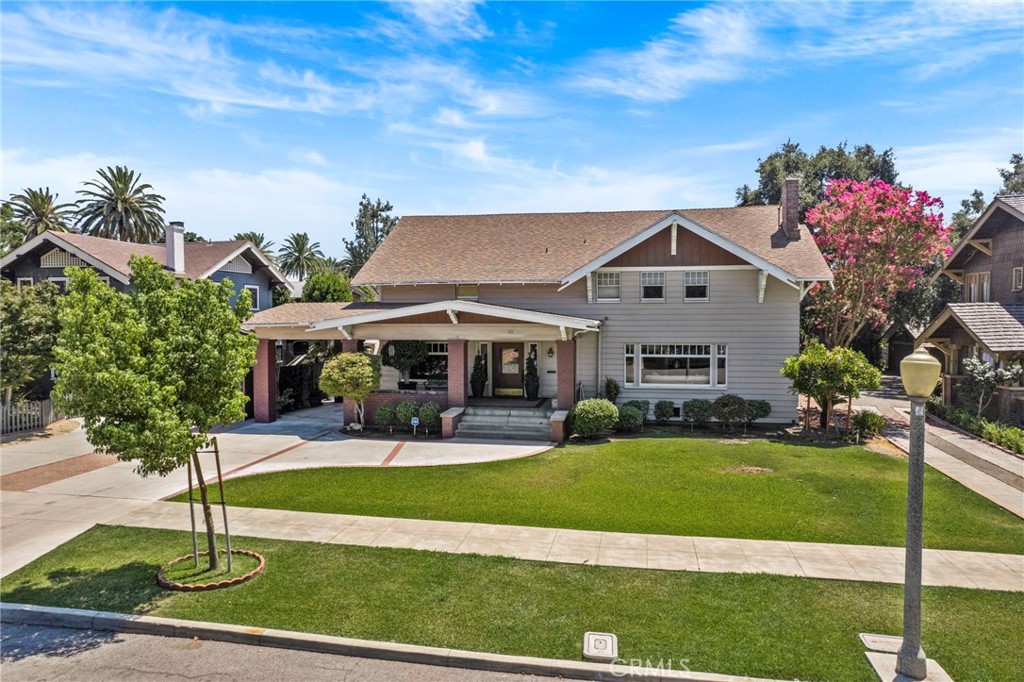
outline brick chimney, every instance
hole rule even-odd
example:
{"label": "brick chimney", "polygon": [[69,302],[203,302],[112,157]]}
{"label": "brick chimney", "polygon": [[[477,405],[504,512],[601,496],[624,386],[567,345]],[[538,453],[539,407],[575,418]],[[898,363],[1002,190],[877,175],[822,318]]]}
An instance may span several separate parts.
{"label": "brick chimney", "polygon": [[801,232],[799,221],[799,178],[785,178],[782,189],[780,211],[780,226],[790,240],[800,240]]}
{"label": "brick chimney", "polygon": [[166,243],[166,266],[177,275],[183,275],[185,271],[184,238],[184,222],[170,222],[165,231]]}

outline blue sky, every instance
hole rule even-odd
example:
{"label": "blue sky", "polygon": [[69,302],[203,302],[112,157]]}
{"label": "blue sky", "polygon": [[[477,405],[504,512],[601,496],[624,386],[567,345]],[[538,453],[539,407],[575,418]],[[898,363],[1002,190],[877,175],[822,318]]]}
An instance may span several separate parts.
{"label": "blue sky", "polygon": [[996,169],[1024,147],[1024,9],[1021,3],[895,2],[549,3],[74,3],[2,3],[2,194],[48,185],[66,201],[101,166],[120,164],[135,168],[166,197],[167,216],[212,239],[253,228],[280,243],[288,232],[306,231],[336,256],[363,192],[392,201],[396,214],[680,208],[732,205],[736,186],[756,182],[755,163],[790,138],[810,150],[844,141],[894,148],[902,180],[944,198],[950,213],[975,186],[990,194],[999,185]]}

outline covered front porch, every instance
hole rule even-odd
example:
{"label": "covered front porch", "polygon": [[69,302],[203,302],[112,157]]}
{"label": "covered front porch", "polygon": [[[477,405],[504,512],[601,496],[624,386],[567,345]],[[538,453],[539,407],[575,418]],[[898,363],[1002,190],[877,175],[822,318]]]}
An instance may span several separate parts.
{"label": "covered front porch", "polygon": [[[427,343],[428,360],[401,376],[390,367],[383,373],[381,390],[365,400],[366,415],[373,415],[377,407],[411,399],[420,402],[434,402],[449,413],[466,408],[477,398],[480,405],[494,401],[539,405],[544,401],[557,411],[569,410],[576,400],[576,337],[599,329],[600,322],[582,318],[462,300],[453,300],[402,306],[373,303],[328,304],[287,304],[257,314],[244,325],[260,339],[254,375],[254,413],[257,423],[276,420],[277,342],[286,339],[337,341],[345,352],[387,353],[388,341],[419,341]],[[536,367],[535,395],[528,379],[528,361],[532,359]],[[347,400],[344,409],[346,424],[355,420],[355,405]],[[474,364],[483,367],[483,385],[473,377]],[[457,417],[452,422],[446,432],[458,427]]]}

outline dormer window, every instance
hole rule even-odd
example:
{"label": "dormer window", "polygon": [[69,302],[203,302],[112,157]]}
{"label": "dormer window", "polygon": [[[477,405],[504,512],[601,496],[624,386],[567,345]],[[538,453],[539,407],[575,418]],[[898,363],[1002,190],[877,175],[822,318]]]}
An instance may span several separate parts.
{"label": "dormer window", "polygon": [[1024,290],[1024,267],[1015,267],[1012,271],[1012,287],[1013,291],[1019,291]]}
{"label": "dormer window", "polygon": [[459,300],[468,300],[475,301],[479,300],[479,284],[458,284],[456,287],[456,298]]}

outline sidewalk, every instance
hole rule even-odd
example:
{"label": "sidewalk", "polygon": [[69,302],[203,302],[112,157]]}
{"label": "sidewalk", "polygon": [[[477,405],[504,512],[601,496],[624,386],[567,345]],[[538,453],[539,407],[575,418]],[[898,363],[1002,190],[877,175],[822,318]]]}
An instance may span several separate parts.
{"label": "sidewalk", "polygon": [[[904,548],[636,534],[471,523],[355,516],[252,508],[228,507],[231,534],[287,540],[506,556],[526,560],[666,570],[682,570],[721,573],[763,573],[815,578],[870,581],[899,584],[904,581]],[[924,556],[923,584],[1007,591],[1024,591],[1024,556],[988,553],[925,549]],[[158,502],[110,520],[112,524],[188,531],[190,525],[187,503]],[[219,510],[214,516],[221,529]]]}

